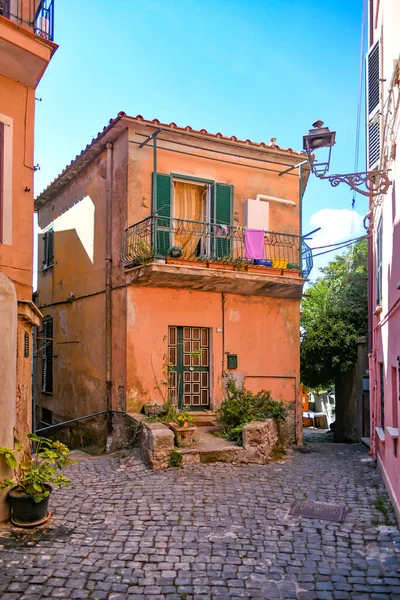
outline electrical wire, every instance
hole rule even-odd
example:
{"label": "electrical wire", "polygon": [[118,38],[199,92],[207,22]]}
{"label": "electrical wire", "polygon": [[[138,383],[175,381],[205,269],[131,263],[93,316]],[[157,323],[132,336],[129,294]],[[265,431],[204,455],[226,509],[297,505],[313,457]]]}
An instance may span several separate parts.
{"label": "electrical wire", "polygon": [[[315,254],[313,254],[313,258],[335,251],[338,251],[342,249],[347,247],[352,246],[356,243],[356,241],[352,241],[354,242],[347,243],[339,247],[330,249],[331,250],[326,250],[326,251]],[[365,238],[368,236],[362,236]]]}
{"label": "electrical wire", "polygon": [[332,244],[322,246],[311,248],[311,250],[314,250],[328,248],[336,246],[339,246],[344,244],[356,242],[366,237],[366,235],[365,235],[354,238],[350,238],[350,239],[339,242]]}

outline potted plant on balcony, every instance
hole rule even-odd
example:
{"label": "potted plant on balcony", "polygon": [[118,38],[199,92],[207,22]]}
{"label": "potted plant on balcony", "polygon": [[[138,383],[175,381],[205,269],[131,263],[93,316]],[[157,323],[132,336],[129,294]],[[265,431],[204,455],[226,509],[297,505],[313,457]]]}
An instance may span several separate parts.
{"label": "potted plant on balcony", "polygon": [[[10,506],[10,512],[11,522],[16,526],[27,527],[42,524],[51,516],[48,510],[49,497],[52,490],[52,485],[64,486],[69,484],[69,479],[57,472],[73,462],[69,457],[70,451],[68,447],[60,442],[37,436],[36,434],[28,434],[29,450],[25,449],[23,444],[16,440],[16,446],[14,450],[6,447],[0,447],[0,457],[3,461],[13,472],[13,477],[0,479],[0,490],[10,488],[7,495]],[[36,443],[36,452],[32,453],[32,443]]]}

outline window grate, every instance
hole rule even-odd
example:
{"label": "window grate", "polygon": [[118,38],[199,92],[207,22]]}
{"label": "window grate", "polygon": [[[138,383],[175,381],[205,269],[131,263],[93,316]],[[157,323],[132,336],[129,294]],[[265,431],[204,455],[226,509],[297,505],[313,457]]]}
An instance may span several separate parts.
{"label": "window grate", "polygon": [[28,332],[25,331],[24,334],[24,357],[27,358],[29,357],[29,336]]}

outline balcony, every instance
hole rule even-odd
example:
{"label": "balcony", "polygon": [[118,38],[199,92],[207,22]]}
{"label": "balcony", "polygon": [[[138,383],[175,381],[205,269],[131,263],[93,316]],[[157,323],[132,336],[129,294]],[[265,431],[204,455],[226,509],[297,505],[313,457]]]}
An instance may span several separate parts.
{"label": "balcony", "polygon": [[54,36],[54,0],[0,0],[0,43],[2,50],[0,58],[0,74],[31,87],[36,87],[53,53],[57,47],[53,42]]}
{"label": "balcony", "polygon": [[246,234],[244,228],[231,226],[162,217],[154,215],[128,228],[121,244],[121,261],[125,267],[127,282],[142,285],[203,290],[291,298],[300,298],[304,281],[311,271],[312,265],[312,253],[300,236],[274,232],[264,232],[264,248],[263,257],[258,259],[249,258],[249,252],[246,246]]}
{"label": "balcony", "polygon": [[0,15],[5,17],[18,24],[26,26],[37,35],[45,39],[52,41],[54,40],[54,0],[0,0]]}

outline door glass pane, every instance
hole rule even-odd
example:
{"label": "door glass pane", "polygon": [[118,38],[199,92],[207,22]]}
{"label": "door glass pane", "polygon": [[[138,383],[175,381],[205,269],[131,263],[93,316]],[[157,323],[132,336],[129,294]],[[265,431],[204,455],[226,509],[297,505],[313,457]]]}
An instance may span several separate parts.
{"label": "door glass pane", "polygon": [[208,386],[208,372],[202,372],[201,375],[201,384],[202,388],[207,388]]}
{"label": "door glass pane", "polygon": [[200,392],[200,385],[199,383],[196,383],[192,384],[192,393],[195,394],[199,394]]}
{"label": "door glass pane", "polygon": [[184,341],[183,344],[183,351],[186,353],[190,353],[191,351],[191,345],[190,341]]}
{"label": "door glass pane", "polygon": [[203,348],[201,352],[201,366],[205,367],[208,366],[208,350],[207,348]]}
{"label": "door glass pane", "polygon": [[200,329],[198,328],[192,328],[192,339],[195,340],[200,340]]}
{"label": "door glass pane", "polygon": [[201,404],[204,405],[208,405],[208,391],[207,389],[203,389],[201,392]]}
{"label": "door glass pane", "polygon": [[200,349],[200,342],[198,341],[193,341],[192,344],[192,351],[199,351]]}
{"label": "door glass pane", "polygon": [[187,340],[190,339],[190,328],[188,327],[184,327],[183,330],[183,339]]}
{"label": "door glass pane", "polygon": [[193,402],[191,403],[195,406],[201,405],[200,404],[200,396],[198,395],[193,395],[192,398]]}
{"label": "door glass pane", "polygon": [[200,382],[200,377],[201,373],[199,372],[193,372],[192,375],[192,381],[195,382]]}
{"label": "door glass pane", "polygon": [[190,401],[191,397],[190,395],[184,395],[184,402],[183,402],[185,406],[189,406],[190,405]]}
{"label": "door glass pane", "polygon": [[186,382],[190,382],[191,378],[191,372],[189,371],[185,371],[183,375],[183,380]]}
{"label": "door glass pane", "polygon": [[176,345],[177,343],[177,328],[175,327],[169,327],[169,344],[172,345]]}
{"label": "door glass pane", "polygon": [[197,354],[193,355],[192,356],[192,365],[195,366],[200,366],[200,356]]}
{"label": "door glass pane", "polygon": [[172,366],[176,366],[177,364],[177,348],[175,347],[170,347],[169,350],[169,365]]}
{"label": "door glass pane", "polygon": [[204,346],[208,346],[208,329],[201,329],[201,345]]}
{"label": "door glass pane", "polygon": [[184,393],[186,394],[190,394],[191,392],[191,384],[189,383],[185,383],[184,386]]}
{"label": "door glass pane", "polygon": [[184,366],[191,366],[191,355],[189,354],[184,354],[183,357],[183,362]]}
{"label": "door glass pane", "polygon": [[175,371],[170,371],[169,376],[169,382],[170,388],[176,388],[177,380],[177,372]]}

